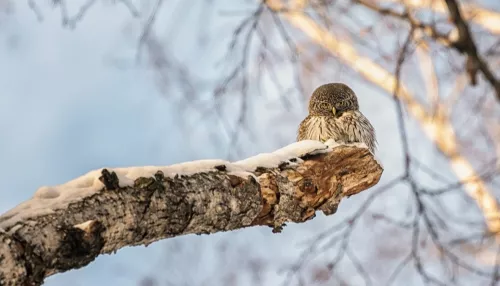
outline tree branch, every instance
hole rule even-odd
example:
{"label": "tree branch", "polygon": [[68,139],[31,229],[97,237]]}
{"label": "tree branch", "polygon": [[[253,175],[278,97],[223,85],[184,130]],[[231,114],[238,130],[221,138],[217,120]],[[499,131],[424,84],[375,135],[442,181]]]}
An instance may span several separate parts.
{"label": "tree branch", "polygon": [[140,167],[96,170],[63,185],[39,188],[32,199],[21,204],[0,217],[0,285],[40,285],[47,276],[85,266],[101,254],[114,252],[125,246],[146,245],[161,239],[188,234],[206,234],[258,225],[268,225],[276,232],[281,231],[286,222],[304,222],[314,217],[316,211],[320,210],[329,215],[335,213],[342,198],[358,193],[378,183],[383,169],[366,147],[358,145],[328,146],[316,141],[300,141],[269,154],[263,154],[235,163],[219,160],[208,160],[191,162],[165,167]]}
{"label": "tree branch", "polygon": [[454,47],[462,53],[467,55],[467,69],[474,86],[476,82],[476,74],[479,69],[482,72],[486,79],[492,86],[495,90],[497,98],[500,101],[500,82],[488,65],[479,54],[476,44],[473,39],[470,31],[469,26],[462,16],[458,3],[453,0],[445,0],[449,13],[450,19],[455,26],[458,32],[458,39],[453,44]]}
{"label": "tree branch", "polygon": [[[469,21],[481,26],[484,29],[492,33],[496,34],[500,33],[500,13],[490,10],[479,7],[473,3],[463,3],[464,11],[464,16],[465,20]],[[381,2],[393,3],[398,4],[404,4],[404,6],[410,7],[414,9],[426,10],[430,10],[439,13],[447,13],[447,8],[444,1],[415,0],[409,0],[405,1],[397,0],[382,0]]]}
{"label": "tree branch", "polygon": [[382,15],[389,15],[408,22],[414,29],[420,29],[427,35],[439,42],[445,46],[453,48],[460,53],[467,57],[466,69],[470,79],[470,81],[473,86],[477,85],[477,72],[481,71],[487,81],[488,81],[495,91],[497,99],[500,101],[500,82],[495,75],[489,66],[481,56],[478,51],[477,46],[472,37],[468,24],[463,18],[459,7],[456,1],[452,0],[445,0],[449,11],[450,19],[453,23],[456,29],[456,36],[452,33],[446,34],[440,32],[432,25],[423,23],[417,19],[408,12],[398,12],[389,8],[383,8],[375,4],[371,1],[363,0],[353,0],[353,2],[363,6]]}
{"label": "tree branch", "polygon": [[476,44],[472,38],[472,35],[470,31],[469,26],[462,16],[457,2],[453,0],[446,0],[446,4],[450,15],[450,19],[458,30],[458,40],[453,43],[453,46],[462,53],[467,55],[467,68],[471,78],[472,83],[474,84],[477,70],[481,71],[488,82],[492,85],[495,90],[498,100],[500,100],[500,82],[488,65],[479,54]]}

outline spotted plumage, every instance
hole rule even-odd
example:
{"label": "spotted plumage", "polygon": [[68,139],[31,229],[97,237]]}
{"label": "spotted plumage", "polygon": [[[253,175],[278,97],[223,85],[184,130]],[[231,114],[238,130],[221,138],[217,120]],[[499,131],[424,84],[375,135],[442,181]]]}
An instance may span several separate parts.
{"label": "spotted plumage", "polygon": [[347,85],[340,83],[330,83],[318,87],[313,93],[309,102],[309,114],[300,124],[297,137],[297,141],[306,140],[318,140],[324,142],[329,139],[333,139],[338,143],[353,143],[358,142],[366,144],[373,154],[376,147],[376,138],[374,129],[368,120],[359,110],[359,106],[356,95]]}

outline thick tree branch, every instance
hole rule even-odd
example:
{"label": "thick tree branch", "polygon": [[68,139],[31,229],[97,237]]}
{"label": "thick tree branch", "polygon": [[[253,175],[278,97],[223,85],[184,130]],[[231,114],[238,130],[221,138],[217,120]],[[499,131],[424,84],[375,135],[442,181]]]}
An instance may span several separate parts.
{"label": "thick tree branch", "polygon": [[316,141],[301,141],[269,154],[263,154],[241,161],[233,163],[220,160],[191,162],[167,167],[144,167],[94,171],[61,186],[40,188],[32,199],[23,203],[0,217],[0,285],[40,285],[46,276],[85,266],[101,254],[114,252],[125,246],[148,244],[161,239],[188,234],[205,234],[231,230],[257,225],[268,225],[278,233],[286,222],[303,222],[313,218],[316,211],[320,210],[329,215],[335,213],[342,198],[358,193],[376,184],[382,173],[382,168],[366,148],[358,145],[328,146]]}

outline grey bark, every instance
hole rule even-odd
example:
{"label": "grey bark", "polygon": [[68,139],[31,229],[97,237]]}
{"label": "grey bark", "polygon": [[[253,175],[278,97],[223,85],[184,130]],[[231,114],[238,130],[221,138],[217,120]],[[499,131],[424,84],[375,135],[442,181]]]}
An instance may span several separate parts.
{"label": "grey bark", "polygon": [[[378,182],[383,170],[367,149],[348,146],[340,146],[327,153],[302,155],[303,162],[293,166],[285,162],[274,168],[258,168],[253,172],[254,176],[243,178],[227,172],[225,166],[216,166],[213,171],[186,176],[166,177],[160,172],[150,178],[138,178],[132,187],[121,187],[115,174],[103,168],[100,179],[106,187],[93,195],[84,198],[50,214],[43,215],[19,222],[0,232],[0,285],[40,285],[47,276],[87,265],[101,254],[114,252],[125,246],[146,245],[161,239],[188,234],[206,234],[258,225],[271,226],[275,232],[280,232],[286,222],[303,222],[313,218],[317,209],[328,215],[335,213],[342,198],[366,190]],[[0,216],[0,223],[9,217]]]}

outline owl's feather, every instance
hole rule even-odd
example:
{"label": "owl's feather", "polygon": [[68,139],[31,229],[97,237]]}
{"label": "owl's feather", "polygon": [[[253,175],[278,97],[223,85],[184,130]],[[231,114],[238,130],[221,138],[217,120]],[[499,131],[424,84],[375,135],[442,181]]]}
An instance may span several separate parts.
{"label": "owl's feather", "polygon": [[309,115],[300,123],[299,130],[297,136],[297,141],[306,140],[316,140],[324,142],[330,139],[334,139],[337,143],[343,140],[342,130],[337,124],[336,120],[331,116],[319,116]]}
{"label": "owl's feather", "polygon": [[300,124],[297,136],[297,141],[306,140],[316,140],[324,142],[329,139],[333,139],[338,143],[354,143],[358,142],[366,144],[372,153],[374,153],[376,146],[375,132],[373,127],[365,116],[360,111],[349,111],[343,113],[340,117],[328,116],[319,116],[309,115]]}
{"label": "owl's feather", "polygon": [[347,140],[344,142],[349,143],[359,142],[366,144],[372,153],[374,153],[377,143],[374,128],[365,116],[359,111],[350,111],[345,113],[338,118],[339,123],[336,123],[342,127],[343,131]]}

